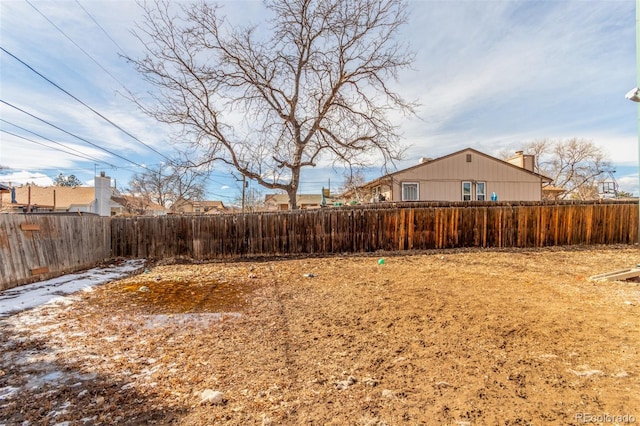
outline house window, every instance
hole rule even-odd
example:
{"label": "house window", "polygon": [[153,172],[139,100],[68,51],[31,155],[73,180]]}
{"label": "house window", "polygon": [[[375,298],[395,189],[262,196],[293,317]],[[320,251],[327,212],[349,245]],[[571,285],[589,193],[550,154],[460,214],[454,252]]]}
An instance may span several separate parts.
{"label": "house window", "polygon": [[410,182],[408,183],[402,183],[402,201],[416,201],[419,199],[418,194],[419,193],[418,188],[418,182]]}
{"label": "house window", "polygon": [[477,182],[476,185],[476,200],[481,201],[485,201],[486,199],[486,183],[484,182]]}
{"label": "house window", "polygon": [[466,154],[466,162],[472,162],[472,155],[470,154]]}
{"label": "house window", "polygon": [[468,182],[462,182],[462,200],[465,201],[471,201],[472,195],[472,183],[467,181]]}

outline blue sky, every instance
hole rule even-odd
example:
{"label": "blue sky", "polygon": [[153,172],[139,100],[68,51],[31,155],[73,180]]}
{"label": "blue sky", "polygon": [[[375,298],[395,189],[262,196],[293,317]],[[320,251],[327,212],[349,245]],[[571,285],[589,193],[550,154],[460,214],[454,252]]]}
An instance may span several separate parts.
{"label": "blue sky", "polygon": [[[496,157],[504,150],[515,151],[528,142],[542,138],[559,139],[575,137],[591,140],[608,154],[616,169],[615,176],[621,189],[638,194],[638,106],[623,97],[636,84],[635,7],[634,0],[578,1],[446,1],[409,1],[410,18],[402,33],[417,55],[412,70],[403,71],[395,87],[403,96],[421,103],[415,118],[399,119],[404,143],[408,148],[405,160],[396,165],[400,169],[417,163],[420,157],[439,157],[469,146]],[[152,121],[120,94],[125,90],[145,91],[145,83],[118,53],[140,57],[143,49],[130,33],[141,14],[135,1],[74,0],[50,1],[4,0],[0,2],[0,46],[0,95],[0,165],[11,168],[0,172],[0,181],[18,184],[28,180],[46,186],[59,174],[73,175],[90,184],[96,171],[103,171],[125,189],[132,174],[141,170],[141,165],[155,165],[172,156],[171,129]],[[316,193],[330,184],[334,191],[344,180],[341,172],[321,166],[303,170],[301,193]],[[217,168],[208,180],[208,198],[230,203],[239,196],[240,186],[225,168]],[[221,1],[231,22],[262,22],[264,14],[260,1]],[[19,59],[138,139],[134,140],[20,63]],[[380,168],[367,170],[368,179],[378,176]]]}

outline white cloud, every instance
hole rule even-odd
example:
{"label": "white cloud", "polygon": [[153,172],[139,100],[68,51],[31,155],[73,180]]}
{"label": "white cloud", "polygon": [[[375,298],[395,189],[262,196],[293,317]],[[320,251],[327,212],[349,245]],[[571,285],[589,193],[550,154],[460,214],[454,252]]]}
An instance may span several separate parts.
{"label": "white cloud", "polygon": [[638,178],[638,173],[632,174],[621,177],[616,179],[620,190],[634,194],[637,196],[640,194]]}
{"label": "white cloud", "polygon": [[41,173],[36,172],[32,172],[25,170],[15,171],[13,172],[0,174],[0,182],[6,183],[12,186],[17,186],[30,183],[34,183],[39,186],[49,186],[53,185],[53,180],[48,176]]}
{"label": "white cloud", "polygon": [[[402,120],[401,131],[409,148],[406,164],[413,164],[420,156],[437,157],[470,146],[493,155],[504,149],[515,150],[528,141],[544,138],[580,137],[592,140],[608,152],[614,163],[629,166],[637,165],[637,119],[635,106],[624,99],[624,94],[635,85],[634,4],[629,1],[479,1],[411,1],[408,26],[403,31],[416,53],[415,70],[401,73],[397,88],[407,99],[418,99],[423,105],[418,111],[421,120]],[[75,2],[49,2],[33,0],[33,4],[120,81],[114,80],[25,2],[0,2],[1,34],[3,46],[153,148],[171,157],[170,131],[142,114],[133,104],[116,94],[122,81],[133,91],[144,93],[149,87],[118,54],[116,46]],[[2,54],[2,98],[137,163],[154,164],[166,160],[107,123],[7,55]],[[96,161],[87,161],[0,134],[0,164],[19,169],[61,171],[67,175],[80,167],[83,181],[93,175]],[[140,56],[143,47],[129,34],[141,12],[135,2],[79,1],[128,54]],[[68,143],[97,159],[99,169],[119,166],[109,173],[125,183],[136,166],[55,130],[2,105],[2,117],[61,142]],[[223,9],[233,22],[261,22],[261,2],[227,1]],[[319,183],[318,169],[330,166],[329,158],[320,160],[319,168],[302,174]],[[222,184],[217,187],[233,185],[228,175]],[[371,157],[378,165],[381,158]]]}

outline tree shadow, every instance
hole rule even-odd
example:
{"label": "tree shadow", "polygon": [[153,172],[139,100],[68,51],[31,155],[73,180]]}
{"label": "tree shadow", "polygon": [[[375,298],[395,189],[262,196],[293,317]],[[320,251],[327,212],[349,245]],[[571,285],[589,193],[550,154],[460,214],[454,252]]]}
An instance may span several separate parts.
{"label": "tree shadow", "polygon": [[56,355],[45,340],[31,337],[15,331],[4,321],[0,319],[0,424],[12,425],[17,424],[74,424],[165,425],[178,424],[187,411],[186,407],[165,406],[158,394],[151,389],[140,390],[127,381],[89,371],[80,360],[64,359]]}

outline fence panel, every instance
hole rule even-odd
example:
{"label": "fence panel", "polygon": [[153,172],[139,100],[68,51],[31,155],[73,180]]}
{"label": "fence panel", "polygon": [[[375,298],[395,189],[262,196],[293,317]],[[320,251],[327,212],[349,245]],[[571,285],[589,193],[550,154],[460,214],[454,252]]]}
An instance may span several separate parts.
{"label": "fence panel", "polygon": [[362,207],[331,208],[291,212],[264,212],[233,215],[102,218],[96,216],[30,215],[0,215],[0,290],[79,269],[90,267],[108,258],[117,257],[156,259],[186,257],[196,259],[231,259],[241,257],[436,249],[463,247],[537,247],[557,245],[634,244],[638,237],[638,204],[631,202],[498,203],[492,202],[462,203],[391,203]]}
{"label": "fence panel", "polygon": [[108,218],[86,215],[81,216],[53,215],[44,215],[2,214],[0,218],[0,291],[20,285],[91,267],[111,257],[111,228]]}
{"label": "fence panel", "polygon": [[150,218],[112,218],[113,256],[156,258],[187,256],[196,259],[233,258],[248,256],[275,256],[291,254],[338,253],[434,249],[462,247],[538,247],[554,245],[589,244],[631,244],[637,242],[638,224],[638,205],[632,202],[497,203],[480,202],[476,203],[410,203],[379,205],[366,208],[352,207],[299,211],[295,212],[251,213],[239,215],[224,215]]}

